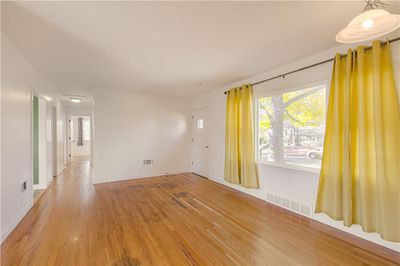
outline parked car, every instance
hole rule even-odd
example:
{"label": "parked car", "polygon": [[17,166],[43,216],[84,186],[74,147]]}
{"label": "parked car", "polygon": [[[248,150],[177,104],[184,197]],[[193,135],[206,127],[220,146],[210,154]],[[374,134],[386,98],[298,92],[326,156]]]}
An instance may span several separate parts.
{"label": "parked car", "polygon": [[323,147],[319,147],[319,148],[308,151],[307,156],[308,158],[313,159],[322,159],[323,149]]}
{"label": "parked car", "polygon": [[272,157],[273,156],[272,145],[268,144],[263,144],[259,145],[260,158],[270,160]]}

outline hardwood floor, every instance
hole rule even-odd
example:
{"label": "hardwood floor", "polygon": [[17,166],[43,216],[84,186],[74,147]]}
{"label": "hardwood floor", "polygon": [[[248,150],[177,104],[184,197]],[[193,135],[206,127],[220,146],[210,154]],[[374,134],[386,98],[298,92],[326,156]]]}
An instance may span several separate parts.
{"label": "hardwood floor", "polygon": [[391,261],[373,254],[315,228],[310,221],[254,198],[192,174],[182,174],[101,184],[93,186],[90,179],[91,171],[88,160],[82,159],[72,163],[54,182],[0,248],[2,265],[242,265],[395,265]]}

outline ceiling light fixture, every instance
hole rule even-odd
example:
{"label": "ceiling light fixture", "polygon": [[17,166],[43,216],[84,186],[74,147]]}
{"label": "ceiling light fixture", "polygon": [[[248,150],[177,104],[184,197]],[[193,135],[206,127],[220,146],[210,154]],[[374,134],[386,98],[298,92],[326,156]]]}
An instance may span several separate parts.
{"label": "ceiling light fixture", "polygon": [[400,27],[400,15],[396,14],[392,14],[387,11],[383,9],[387,5],[383,3],[379,0],[366,0],[367,4],[363,12],[351,20],[347,27],[340,31],[336,36],[336,41],[343,43],[351,43],[360,42],[376,38],[387,34],[394,31]]}
{"label": "ceiling light fixture", "polygon": [[80,103],[82,100],[78,98],[70,98],[70,101],[74,103]]}
{"label": "ceiling light fixture", "polygon": [[44,99],[48,101],[51,101],[53,99],[51,97],[47,96],[43,96]]}

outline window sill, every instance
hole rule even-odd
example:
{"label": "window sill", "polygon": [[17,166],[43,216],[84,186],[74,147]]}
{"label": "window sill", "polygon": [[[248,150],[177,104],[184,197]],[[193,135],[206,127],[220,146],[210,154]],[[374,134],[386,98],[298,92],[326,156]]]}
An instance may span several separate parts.
{"label": "window sill", "polygon": [[280,163],[263,160],[257,160],[256,163],[259,164],[271,166],[288,169],[295,170],[303,172],[310,173],[319,174],[320,172],[320,168],[307,167],[298,165],[294,165],[285,163]]}

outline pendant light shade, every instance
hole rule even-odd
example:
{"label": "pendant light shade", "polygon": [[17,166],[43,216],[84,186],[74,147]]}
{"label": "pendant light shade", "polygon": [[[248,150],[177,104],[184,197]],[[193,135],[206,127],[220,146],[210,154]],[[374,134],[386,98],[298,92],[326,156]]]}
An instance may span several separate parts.
{"label": "pendant light shade", "polygon": [[400,15],[395,14],[391,14],[387,11],[383,9],[377,8],[373,8],[363,12],[351,20],[347,27],[340,31],[336,36],[336,41],[343,43],[351,43],[360,42],[376,38],[387,34],[394,31],[400,27]]}

